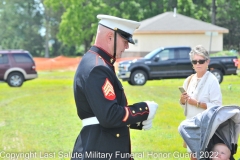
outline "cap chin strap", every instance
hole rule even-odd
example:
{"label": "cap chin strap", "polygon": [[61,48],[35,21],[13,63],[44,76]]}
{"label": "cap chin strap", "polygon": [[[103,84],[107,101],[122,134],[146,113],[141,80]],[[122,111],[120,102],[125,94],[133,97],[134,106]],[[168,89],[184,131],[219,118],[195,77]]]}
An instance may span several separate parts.
{"label": "cap chin strap", "polygon": [[116,42],[117,36],[117,32],[118,31],[114,30],[114,55],[113,56],[116,60]]}

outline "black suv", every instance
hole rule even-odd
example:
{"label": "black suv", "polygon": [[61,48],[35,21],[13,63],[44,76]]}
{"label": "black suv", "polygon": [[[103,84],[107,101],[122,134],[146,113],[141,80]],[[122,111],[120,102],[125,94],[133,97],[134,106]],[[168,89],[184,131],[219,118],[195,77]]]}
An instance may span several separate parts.
{"label": "black suv", "polygon": [[34,79],[38,77],[38,75],[35,69],[36,69],[35,63],[33,59],[31,54],[27,51],[23,50],[0,50],[0,81],[3,81],[7,82],[9,86],[14,87],[21,87],[24,81]]}

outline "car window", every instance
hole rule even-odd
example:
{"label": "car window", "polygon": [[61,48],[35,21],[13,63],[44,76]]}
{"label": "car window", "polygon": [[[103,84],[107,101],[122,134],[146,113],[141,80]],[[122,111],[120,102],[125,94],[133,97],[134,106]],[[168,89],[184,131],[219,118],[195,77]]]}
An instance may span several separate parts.
{"label": "car window", "polygon": [[157,57],[162,61],[169,60],[170,59],[174,59],[174,50],[172,49],[166,49],[162,51],[157,55],[155,56]]}
{"label": "car window", "polygon": [[183,48],[178,50],[179,54],[179,58],[182,59],[189,59],[189,57],[190,49],[186,48]]}
{"label": "car window", "polygon": [[156,54],[162,50],[164,50],[162,48],[158,48],[154,50],[147,54],[144,58],[149,59],[150,59],[156,55]]}
{"label": "car window", "polygon": [[24,54],[19,53],[21,54],[13,54],[13,57],[16,62],[20,63],[29,62],[33,62],[31,57],[29,56],[31,55],[26,54],[22,53]]}
{"label": "car window", "polygon": [[0,64],[7,64],[8,62],[8,56],[5,54],[0,54]]}

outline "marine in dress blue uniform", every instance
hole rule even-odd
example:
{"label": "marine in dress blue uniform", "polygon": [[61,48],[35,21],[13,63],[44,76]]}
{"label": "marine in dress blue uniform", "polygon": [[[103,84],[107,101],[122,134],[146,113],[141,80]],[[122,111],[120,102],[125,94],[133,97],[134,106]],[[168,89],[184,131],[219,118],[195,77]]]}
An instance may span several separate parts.
{"label": "marine in dress blue uniform", "polygon": [[[71,160],[97,159],[126,160],[132,159],[131,153],[130,130],[128,129],[137,129],[141,130],[145,124],[147,125],[153,121],[148,120],[149,116],[149,113],[155,114],[156,110],[157,109],[150,111],[149,102],[140,102],[132,105],[128,105],[123,86],[117,77],[114,69],[115,55],[112,55],[99,46],[93,45],[83,57],[77,69],[74,80],[74,94],[78,115],[83,123],[83,127],[79,135],[76,140],[72,154]],[[134,21],[127,20],[105,15],[98,16],[101,20],[98,24],[110,29],[114,29],[116,40],[116,33],[121,35],[131,43],[134,43],[131,34],[124,31],[130,28],[132,32],[140,25]],[[116,41],[115,39],[114,51],[116,51]],[[154,107],[157,108],[156,102]]]}

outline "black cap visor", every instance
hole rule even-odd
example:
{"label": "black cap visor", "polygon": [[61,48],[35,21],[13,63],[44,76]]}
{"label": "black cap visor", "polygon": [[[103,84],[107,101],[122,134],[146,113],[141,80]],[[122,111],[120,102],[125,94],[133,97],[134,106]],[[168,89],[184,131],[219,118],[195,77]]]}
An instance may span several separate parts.
{"label": "black cap visor", "polygon": [[120,36],[125,39],[130,43],[135,44],[132,38],[132,35],[126,32],[121,30],[122,29],[117,29],[116,32],[119,33]]}

